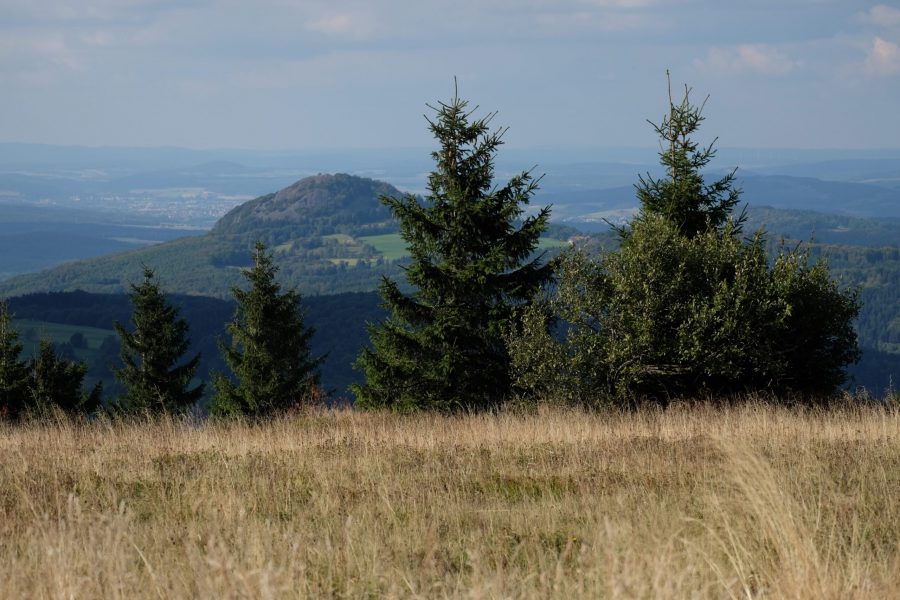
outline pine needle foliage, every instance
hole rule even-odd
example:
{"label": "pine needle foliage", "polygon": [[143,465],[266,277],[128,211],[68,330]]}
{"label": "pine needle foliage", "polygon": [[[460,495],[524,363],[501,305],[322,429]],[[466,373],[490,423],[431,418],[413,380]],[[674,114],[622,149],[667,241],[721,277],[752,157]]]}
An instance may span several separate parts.
{"label": "pine needle foliage", "polygon": [[266,417],[297,406],[318,397],[319,367],[324,358],[313,358],[310,349],[310,342],[315,330],[305,326],[299,293],[292,289],[283,292],[275,277],[278,269],[263,243],[257,242],[253,255],[253,267],[242,273],[251,285],[248,291],[236,287],[232,289],[237,305],[233,319],[225,328],[232,341],[228,345],[220,341],[220,350],[236,381],[220,373],[214,375],[215,394],[210,413],[219,417],[231,416]]}
{"label": "pine needle foliage", "polygon": [[355,366],[365,374],[365,383],[353,387],[359,406],[388,407],[401,410],[434,409],[445,411],[489,409],[503,402],[510,392],[510,358],[502,333],[518,320],[520,310],[551,276],[551,266],[534,252],[549,217],[549,206],[522,220],[524,209],[539,185],[529,171],[520,172],[501,187],[494,186],[494,159],[506,129],[492,130],[490,124],[496,113],[475,119],[467,101],[455,94],[452,100],[432,108],[435,118],[426,118],[439,147],[432,155],[435,166],[428,179],[428,192],[423,201],[413,195],[381,198],[398,220],[412,260],[404,275],[415,291],[406,296],[396,281],[384,277],[379,289],[384,304],[391,314],[385,321],[368,327],[372,346],[363,350]]}
{"label": "pine needle foliage", "polygon": [[121,367],[114,369],[115,377],[125,386],[125,393],[116,401],[116,408],[125,413],[140,415],[184,412],[203,396],[204,383],[191,387],[201,356],[197,354],[182,364],[178,364],[189,349],[188,323],[179,317],[179,310],[168,303],[151,268],[144,267],[142,283],[131,285],[130,297],[133,308],[130,330],[117,322],[114,327],[121,340]]}
{"label": "pine needle foliage", "polygon": [[[676,226],[681,234],[689,238],[697,236],[708,230],[721,230],[732,216],[732,212],[739,201],[741,190],[734,185],[736,169],[724,177],[707,184],[702,170],[715,158],[717,137],[707,146],[701,145],[692,138],[704,120],[703,111],[706,101],[697,106],[690,101],[690,89],[686,85],[684,95],[678,105],[672,100],[671,83],[669,89],[669,111],[659,124],[648,121],[659,137],[660,149],[660,162],[666,171],[665,177],[657,179],[650,175],[640,176],[635,188],[641,205],[641,217],[661,216]],[[739,226],[732,233],[741,232]],[[619,230],[626,235],[628,230]]]}
{"label": "pine needle foliage", "polygon": [[19,358],[24,347],[18,342],[19,334],[12,326],[12,316],[5,302],[0,302],[0,419],[15,419],[21,414],[26,402],[28,371],[27,364]]}
{"label": "pine needle foliage", "polygon": [[84,390],[83,385],[88,368],[87,363],[68,360],[57,353],[52,342],[45,339],[40,341],[38,352],[29,364],[28,403],[27,412],[33,417],[50,416],[56,408],[69,416],[94,414],[101,406],[102,384],[98,383],[89,391]]}

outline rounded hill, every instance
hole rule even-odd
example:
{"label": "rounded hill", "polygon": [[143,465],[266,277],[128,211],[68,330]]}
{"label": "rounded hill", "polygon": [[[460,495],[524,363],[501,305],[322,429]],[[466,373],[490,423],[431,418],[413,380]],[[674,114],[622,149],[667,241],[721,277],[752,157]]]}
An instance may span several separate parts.
{"label": "rounded hill", "polygon": [[381,196],[398,196],[402,193],[391,185],[380,181],[344,174],[321,174],[305,178],[278,192],[266,195],[240,205],[221,218],[211,231],[212,236],[236,235],[241,236],[266,234],[261,237],[277,244],[290,240],[322,235],[375,233],[395,228],[389,209],[379,201]]}
{"label": "rounded hill", "polygon": [[275,254],[282,281],[287,285],[299,287],[305,295],[374,290],[382,274],[396,274],[395,257],[372,245],[371,240],[395,237],[398,227],[388,208],[381,203],[380,196],[398,196],[403,193],[388,183],[345,174],[320,175],[305,178],[280,191],[251,200],[230,211],[206,235],[185,237],[132,251],[64,264],[42,272],[24,275],[0,283],[0,296],[11,296],[34,292],[84,290],[94,292],[115,293],[128,290],[130,282],[139,280],[144,265],[154,268],[168,292],[229,298],[232,286],[244,284],[241,269],[251,264],[252,249],[256,241],[263,241]]}

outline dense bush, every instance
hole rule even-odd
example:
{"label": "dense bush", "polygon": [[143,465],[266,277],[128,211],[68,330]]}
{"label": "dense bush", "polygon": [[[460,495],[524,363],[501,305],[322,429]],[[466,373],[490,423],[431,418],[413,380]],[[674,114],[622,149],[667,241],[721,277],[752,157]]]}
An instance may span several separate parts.
{"label": "dense bush", "polygon": [[[718,394],[764,390],[779,394],[828,394],[845,381],[844,366],[859,357],[852,321],[858,311],[855,291],[841,291],[822,261],[811,264],[802,250],[783,250],[770,265],[761,233],[744,242],[727,228],[724,236],[711,231],[692,238],[681,236],[669,221],[654,216],[635,224],[621,250],[593,256],[573,249],[561,260],[557,287],[547,300],[528,309],[523,329],[510,340],[518,384],[523,390],[583,402],[617,402],[623,399]],[[561,342],[550,333],[548,314],[562,322]]]}
{"label": "dense bush", "polygon": [[27,362],[20,359],[23,347],[18,341],[18,334],[11,326],[12,317],[5,302],[0,302],[0,420],[17,420],[24,417],[35,417],[44,416],[58,410],[70,415],[82,415],[94,413],[100,408],[102,385],[98,384],[89,391],[84,390],[83,381],[88,368],[86,364],[69,359],[59,354],[49,340],[40,340],[37,355]]}
{"label": "dense bush", "polygon": [[98,383],[89,390],[84,390],[83,383],[88,367],[85,363],[70,360],[56,351],[49,340],[41,340],[37,354],[29,363],[28,391],[25,412],[32,417],[50,416],[55,409],[71,416],[93,414],[101,408],[102,384]]}

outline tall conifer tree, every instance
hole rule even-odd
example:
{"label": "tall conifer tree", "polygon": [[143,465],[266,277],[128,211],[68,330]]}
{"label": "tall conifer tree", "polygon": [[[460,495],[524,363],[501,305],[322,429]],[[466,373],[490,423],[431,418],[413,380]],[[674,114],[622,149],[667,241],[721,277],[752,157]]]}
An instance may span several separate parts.
{"label": "tall conifer tree", "polygon": [[19,416],[25,404],[27,389],[28,370],[26,365],[20,358],[23,347],[18,341],[18,333],[12,326],[12,317],[5,302],[0,301],[0,418],[14,419]]}
{"label": "tall conifer tree", "polygon": [[365,383],[353,387],[359,405],[370,407],[386,406],[406,410],[422,408],[447,410],[491,408],[504,400],[510,392],[510,360],[503,334],[517,319],[517,312],[551,276],[550,266],[534,253],[549,216],[549,206],[521,221],[524,210],[538,184],[526,170],[498,189],[494,184],[494,158],[506,129],[492,131],[489,124],[496,112],[474,120],[466,102],[455,95],[451,102],[434,107],[436,118],[427,121],[440,147],[432,153],[436,168],[428,178],[428,193],[423,202],[413,195],[381,198],[397,218],[412,259],[405,276],[415,290],[410,296],[402,293],[397,282],[384,278],[379,289],[384,304],[392,313],[386,321],[369,327],[372,347],[364,349],[355,366],[365,374]]}
{"label": "tall conifer tree", "polygon": [[154,270],[144,267],[144,281],[139,285],[132,284],[130,297],[133,307],[132,322],[133,330],[129,331],[119,323],[115,323],[115,328],[121,339],[121,358],[123,366],[114,370],[116,378],[124,384],[126,390],[124,396],[117,403],[119,408],[131,413],[147,413],[176,412],[188,409],[202,396],[204,388],[202,383],[191,389],[190,385],[198,366],[200,358],[199,353],[181,365],[177,365],[189,348],[188,323],[178,316],[179,310],[169,305],[154,278]]}
{"label": "tall conifer tree", "polygon": [[236,378],[236,382],[219,373],[213,378],[216,392],[211,409],[212,414],[219,416],[265,416],[300,405],[315,395],[320,377],[318,368],[323,359],[312,358],[309,343],[314,330],[305,326],[303,312],[300,306],[300,295],[294,290],[281,291],[281,286],[274,280],[277,269],[263,243],[257,242],[253,256],[254,266],[242,273],[251,284],[250,290],[232,289],[237,305],[233,320],[225,327],[231,338],[231,345],[219,344],[223,357]]}

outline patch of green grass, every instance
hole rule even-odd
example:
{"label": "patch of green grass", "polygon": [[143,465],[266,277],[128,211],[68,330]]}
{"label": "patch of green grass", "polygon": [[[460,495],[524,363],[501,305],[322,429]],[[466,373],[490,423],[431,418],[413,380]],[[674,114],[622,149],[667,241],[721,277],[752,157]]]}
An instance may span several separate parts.
{"label": "patch of green grass", "polygon": [[358,238],[360,241],[373,247],[387,260],[396,260],[407,256],[406,241],[397,233],[393,234],[387,234],[371,236],[366,236]]}
{"label": "patch of green grass", "polygon": [[363,258],[348,257],[344,258],[341,258],[330,258],[324,259],[328,262],[332,264],[337,265],[345,264],[349,267],[354,267],[361,263],[371,263],[375,261]]}
{"label": "patch of green grass", "polygon": [[346,234],[342,234],[334,234],[322,236],[322,240],[333,240],[341,244],[350,245],[354,245],[357,241],[351,236]]}
{"label": "patch of green grass", "polygon": [[541,250],[557,248],[569,245],[567,241],[548,238],[546,237],[541,237],[538,241],[538,249]]}

